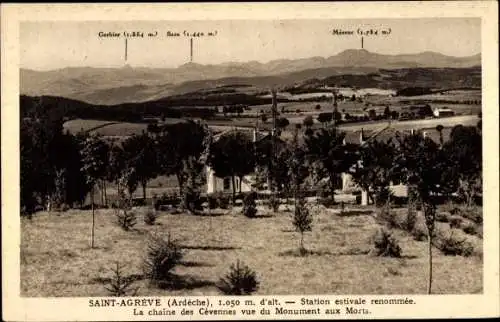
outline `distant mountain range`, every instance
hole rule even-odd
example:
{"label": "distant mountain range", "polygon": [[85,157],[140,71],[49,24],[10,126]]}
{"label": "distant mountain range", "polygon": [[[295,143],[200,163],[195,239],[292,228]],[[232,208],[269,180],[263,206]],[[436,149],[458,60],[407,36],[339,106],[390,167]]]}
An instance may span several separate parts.
{"label": "distant mountain range", "polygon": [[203,65],[190,62],[176,68],[150,68],[125,66],[121,68],[70,67],[51,71],[37,71],[25,69],[20,70],[20,93],[33,96],[46,95],[60,96],[96,104],[112,105],[127,102],[141,102],[158,99],[169,96],[183,94],[193,91],[225,85],[249,85],[259,89],[264,89],[275,85],[286,86],[312,79],[319,79],[339,75],[354,75],[374,73],[382,69],[435,68],[466,68],[481,65],[481,54],[467,57],[454,57],[432,52],[424,52],[416,54],[392,55],[377,54],[366,50],[347,50],[329,58],[317,57],[291,60],[287,59],[275,60],[265,63],[253,61],[244,63],[224,63],[216,65]]}

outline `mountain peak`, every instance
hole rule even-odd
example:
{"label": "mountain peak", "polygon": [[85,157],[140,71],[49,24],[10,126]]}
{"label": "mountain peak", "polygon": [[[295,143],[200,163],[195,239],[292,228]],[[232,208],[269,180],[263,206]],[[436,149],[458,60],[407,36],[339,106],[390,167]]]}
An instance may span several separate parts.
{"label": "mountain peak", "polygon": [[354,55],[352,54],[362,55],[373,54],[373,53],[365,49],[348,49],[339,53],[338,55]]}
{"label": "mountain peak", "polygon": [[181,65],[177,68],[185,69],[189,69],[200,68],[204,66],[204,65],[192,62],[188,62],[186,63]]}

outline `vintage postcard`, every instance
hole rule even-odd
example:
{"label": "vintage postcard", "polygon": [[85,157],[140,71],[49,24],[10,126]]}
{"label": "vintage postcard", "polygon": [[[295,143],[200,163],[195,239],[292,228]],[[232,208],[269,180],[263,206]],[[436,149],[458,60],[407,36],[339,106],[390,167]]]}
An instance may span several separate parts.
{"label": "vintage postcard", "polygon": [[498,3],[491,1],[430,2],[119,4],[1,5],[2,89],[2,259],[3,319],[9,321],[306,319],[492,317],[499,316],[498,89]]}

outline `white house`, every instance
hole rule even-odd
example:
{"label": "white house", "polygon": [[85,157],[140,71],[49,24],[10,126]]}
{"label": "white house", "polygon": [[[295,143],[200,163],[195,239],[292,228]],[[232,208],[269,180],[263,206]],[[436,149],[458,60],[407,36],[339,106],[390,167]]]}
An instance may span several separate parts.
{"label": "white house", "polygon": [[[210,194],[218,192],[226,192],[228,193],[233,191],[233,187],[231,177],[220,178],[216,176],[214,171],[208,164],[205,168],[206,173],[207,187],[207,194]],[[256,180],[255,173],[243,177],[241,181],[237,176],[235,179],[235,191],[248,192],[253,190],[253,186]],[[253,129],[254,130],[249,130],[247,135],[252,135],[253,142],[257,142],[269,136],[269,132],[260,131]],[[225,134],[234,130],[228,130],[213,136],[213,139],[216,140]],[[237,130],[243,132],[247,132],[243,130]]]}
{"label": "white house", "polygon": [[434,116],[437,117],[442,117],[453,116],[455,115],[454,111],[448,108],[435,108],[433,111]]}
{"label": "white house", "polygon": [[[396,133],[395,129],[389,125],[387,125],[380,129],[373,131],[369,136],[365,135],[363,129],[349,133],[344,140],[344,144],[348,142],[362,145],[371,140],[380,139],[384,140],[393,139]],[[368,192],[364,190],[352,181],[352,176],[348,173],[342,173],[342,192],[346,193],[350,193],[361,190],[361,205],[368,205],[369,201]],[[389,188],[396,197],[407,197],[407,186],[397,182],[391,182]]]}

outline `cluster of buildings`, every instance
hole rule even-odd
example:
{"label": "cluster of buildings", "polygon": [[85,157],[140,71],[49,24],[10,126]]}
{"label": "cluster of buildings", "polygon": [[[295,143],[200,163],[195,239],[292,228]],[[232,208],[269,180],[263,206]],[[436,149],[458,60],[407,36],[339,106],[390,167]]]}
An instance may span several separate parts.
{"label": "cluster of buildings", "polygon": [[[362,145],[372,140],[380,140],[385,141],[394,139],[399,132],[389,125],[387,125],[377,130],[369,131],[360,130],[347,132],[344,142],[353,144]],[[229,177],[223,178],[217,177],[212,169],[206,165],[206,180],[207,194],[211,194],[220,192],[229,193],[233,192],[232,181]],[[336,183],[338,192],[342,194],[352,194],[357,192],[361,192],[361,204],[366,206],[369,202],[368,193],[355,184],[349,173],[341,173]],[[247,192],[255,190],[254,184],[256,183],[256,172],[245,176],[241,180],[235,177],[235,185],[236,191]],[[253,140],[256,144],[260,144],[272,139],[271,132],[259,131],[255,129],[241,130]],[[399,182],[391,182],[389,187],[392,191],[395,197],[407,197],[407,187]],[[428,137],[438,143],[441,135],[434,130],[428,130],[426,131],[419,131],[424,137]],[[230,131],[226,131],[214,136],[214,140],[225,134]],[[416,130],[411,130],[407,132],[412,134]],[[284,143],[279,138],[278,141]],[[447,132],[444,136],[447,138]]]}

